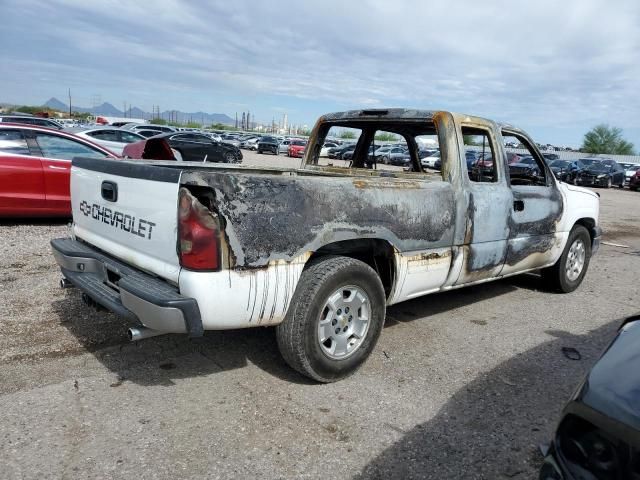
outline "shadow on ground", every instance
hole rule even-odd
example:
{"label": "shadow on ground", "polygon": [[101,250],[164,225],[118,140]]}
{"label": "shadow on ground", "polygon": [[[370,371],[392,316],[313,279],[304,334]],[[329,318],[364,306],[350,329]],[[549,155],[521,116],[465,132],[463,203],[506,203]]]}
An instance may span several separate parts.
{"label": "shadow on ground", "polygon": [[[64,298],[53,302],[52,306],[60,321],[77,339],[85,350],[89,351],[110,370],[116,373],[121,379],[143,385],[171,385],[174,379],[212,374],[244,367],[250,363],[283,380],[299,383],[310,383],[307,379],[289,368],[278,353],[274,328],[255,328],[231,331],[208,331],[203,337],[190,339],[183,335],[165,335],[130,343],[126,336],[126,329],[130,326],[123,320],[110,313],[89,311],[82,303],[79,290],[71,289]],[[538,288],[539,282],[538,277],[529,278],[525,276],[510,280],[438,294],[438,301],[434,303],[433,296],[413,300],[388,309],[387,326],[419,319],[425,319],[445,311],[509,293],[517,288]]]}
{"label": "shadow on ground", "polygon": [[[516,356],[477,378],[453,395],[433,419],[406,432],[399,441],[385,450],[364,468],[358,479],[515,479],[535,479],[543,459],[537,446],[548,441],[564,404],[614,335],[622,320],[616,320],[585,335],[574,335],[560,331],[547,331],[554,339]],[[582,360],[572,360],[564,356],[562,347],[571,347],[578,350]]]}

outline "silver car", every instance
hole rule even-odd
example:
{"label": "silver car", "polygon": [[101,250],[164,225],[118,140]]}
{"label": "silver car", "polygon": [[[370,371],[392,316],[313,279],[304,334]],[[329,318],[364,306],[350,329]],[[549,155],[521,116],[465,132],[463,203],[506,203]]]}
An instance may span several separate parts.
{"label": "silver car", "polygon": [[133,131],[128,131],[113,127],[96,127],[94,128],[69,128],[64,130],[79,136],[89,139],[95,143],[108,149],[118,155],[122,155],[122,151],[127,144],[136,142],[145,139],[145,137]]}

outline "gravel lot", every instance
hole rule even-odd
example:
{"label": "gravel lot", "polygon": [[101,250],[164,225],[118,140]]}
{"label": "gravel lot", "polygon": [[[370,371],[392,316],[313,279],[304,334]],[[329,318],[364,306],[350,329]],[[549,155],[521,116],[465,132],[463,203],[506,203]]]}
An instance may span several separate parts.
{"label": "gravel lot", "polygon": [[[59,273],[48,248],[49,239],[68,234],[67,222],[6,222],[0,226],[0,312],[0,478],[31,478],[409,478],[534,478],[542,460],[537,446],[548,440],[564,402],[614,333],[621,318],[638,312],[640,257],[640,193],[600,189],[605,240],[626,247],[602,245],[580,290],[566,296],[546,293],[536,275],[528,275],[406,302],[389,309],[386,327],[371,358],[355,376],[330,386],[313,384],[290,370],[279,357],[272,328],[210,333],[195,341],[175,334],[128,344],[125,323],[111,314],[85,309],[77,291],[58,289]],[[580,362],[564,358],[561,347],[575,347],[582,355]],[[278,157],[283,166],[296,161]]]}

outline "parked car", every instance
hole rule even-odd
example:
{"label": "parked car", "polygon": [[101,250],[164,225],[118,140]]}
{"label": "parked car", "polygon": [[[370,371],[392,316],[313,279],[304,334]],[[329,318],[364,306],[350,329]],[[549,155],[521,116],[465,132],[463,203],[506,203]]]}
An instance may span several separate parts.
{"label": "parked car", "polygon": [[322,147],[320,151],[320,157],[328,157],[328,155],[329,149],[338,147],[338,144],[331,142],[325,142]]}
{"label": "parked car", "polygon": [[404,166],[410,164],[411,158],[408,152],[408,149],[400,147],[394,147],[387,151],[388,152],[377,157],[377,161],[381,163],[386,164],[400,166]]}
{"label": "parked car", "polygon": [[279,142],[278,153],[287,154],[291,140],[289,139],[285,139]]}
{"label": "parked car", "polygon": [[[272,167],[247,170],[218,165],[184,164],[169,168],[162,162],[99,161],[75,158],[72,179],[74,218],[71,237],[52,240],[52,249],[64,277],[63,284],[75,285],[90,300],[131,320],[130,338],[137,340],[167,333],[182,333],[196,338],[206,331],[275,325],[277,342],[284,359],[293,368],[318,382],[334,382],[355,372],[371,353],[382,331],[388,306],[426,294],[476,284],[540,269],[547,288],[566,294],[578,288],[600,243],[599,198],[593,191],[557,182],[546,165],[542,165],[547,182],[540,186],[514,186],[501,175],[485,188],[465,175],[465,160],[454,141],[443,153],[442,161],[450,175],[438,179],[422,173],[416,151],[411,151],[412,172],[365,169],[366,155],[357,155],[349,167],[323,166],[317,161],[324,134],[332,128],[362,129],[360,146],[365,154],[377,130],[416,136],[436,133],[447,139],[482,131],[495,150],[504,136],[513,136],[530,146],[533,142],[523,131],[473,116],[406,109],[352,111],[322,116],[315,126],[304,163],[288,170]],[[505,171],[505,158],[495,157],[495,171]],[[130,223],[103,220],[128,214]],[[106,178],[110,182],[105,196],[101,187]],[[111,195],[117,184],[118,198]]]}
{"label": "parked car", "polygon": [[133,132],[145,138],[148,138],[161,134],[166,132],[161,132],[157,130],[142,129],[138,129]]}
{"label": "parked car", "polygon": [[133,131],[123,130],[119,128],[101,127],[96,127],[92,128],[70,128],[65,130],[78,136],[87,138],[121,156],[124,148],[127,144],[137,142],[144,139],[145,137]]}
{"label": "parked car", "polygon": [[0,123],[0,217],[71,216],[69,177],[72,158],[79,156],[103,159],[108,158],[117,158],[113,152],[89,140],[62,131],[22,124]]}
{"label": "parked car", "polygon": [[259,140],[259,137],[251,137],[249,138],[244,140],[240,142],[240,148],[251,150],[257,150],[257,144]]}
{"label": "parked car", "polygon": [[625,180],[625,172],[614,160],[608,159],[586,162],[591,159],[580,159],[584,163],[588,164],[576,174],[575,184],[583,186],[598,186],[608,188],[615,185],[623,188]]}
{"label": "parked car", "polygon": [[280,154],[279,153],[279,148],[280,144],[278,140],[274,137],[270,136],[265,136],[260,139],[258,143],[257,149],[257,153],[261,154],[265,152],[270,152],[276,155]]}
{"label": "parked car", "polygon": [[625,171],[625,185],[628,186],[630,182],[631,177],[640,169],[640,164],[636,163],[628,163],[624,162],[626,163],[619,163],[619,164]]}
{"label": "parked car", "polygon": [[10,115],[0,114],[0,123],[17,123],[29,125],[39,126],[52,129],[60,130],[64,129],[62,125],[54,120],[30,115],[16,115],[18,114]]}
{"label": "parked car", "polygon": [[333,148],[328,149],[328,157],[332,159],[339,159],[341,158],[343,153],[348,150],[354,150],[355,148],[355,143],[346,143]]}
{"label": "parked car", "polygon": [[510,180],[512,184],[524,185],[529,184],[536,184],[541,176],[541,171],[537,163],[533,157],[529,156],[526,157],[522,156],[518,156],[518,161],[514,163],[509,163],[508,165]]}
{"label": "parked car", "polygon": [[155,130],[161,133],[178,132],[177,128],[167,125],[161,125],[145,123],[138,123],[132,122],[121,126],[120,128],[126,130],[134,131],[143,130]]}
{"label": "parked car", "polygon": [[636,190],[636,191],[640,190],[640,170],[637,170],[634,175],[633,174],[629,180],[629,188],[632,190]]}
{"label": "parked car", "polygon": [[545,160],[550,161],[558,160],[560,158],[558,154],[543,153],[542,155]]}
{"label": "parked car", "polygon": [[298,158],[302,157],[305,150],[307,144],[307,140],[295,139],[291,139],[287,153],[288,157],[293,157]]}
{"label": "parked car", "polygon": [[640,375],[640,315],[626,319],[613,340],[576,390],[563,410],[559,423],[546,454],[539,476],[541,480],[568,480],[572,479],[599,480],[631,480],[640,478]]}
{"label": "parked car", "polygon": [[440,158],[440,151],[438,150],[434,150],[431,154],[421,159],[421,163],[424,169],[425,168],[435,168],[436,161],[437,162]]}
{"label": "parked car", "polygon": [[567,160],[554,160],[549,163],[549,166],[554,175],[557,179],[565,182],[569,182],[570,177],[571,173],[571,162]]}
{"label": "parked car", "polygon": [[239,163],[243,157],[240,149],[222,142],[217,142],[206,135],[188,132],[171,132],[162,134],[127,145],[123,150],[123,156],[130,158],[159,159],[167,159],[166,148],[160,143],[165,142],[172,152],[175,160],[183,161],[229,163]]}

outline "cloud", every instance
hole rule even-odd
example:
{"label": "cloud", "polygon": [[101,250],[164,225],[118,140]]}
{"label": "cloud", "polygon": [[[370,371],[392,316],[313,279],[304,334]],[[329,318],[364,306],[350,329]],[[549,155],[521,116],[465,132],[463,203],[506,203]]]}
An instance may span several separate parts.
{"label": "cloud", "polygon": [[[310,105],[308,110],[378,105],[411,106],[448,109],[482,115],[534,128],[554,121],[558,127],[586,126],[603,121],[629,128],[640,128],[640,101],[636,93],[640,71],[637,53],[640,49],[640,4],[634,0],[621,0],[614,3],[592,0],[520,2],[444,2],[363,0],[356,2],[327,0],[320,2],[274,1],[197,2],[159,1],[154,4],[111,0],[96,2],[61,0],[16,3],[11,10],[5,9],[3,62],[12,66],[3,79],[9,93],[56,91],[59,85],[77,85],[86,95],[121,91],[133,104],[148,102],[154,95],[173,108],[201,108],[203,98],[215,98],[222,103],[252,103],[256,98],[279,97],[257,114],[269,118],[272,107],[293,104]],[[48,19],[42,28],[30,28],[44,18]],[[235,101],[223,102],[225,96],[235,96]]]}

